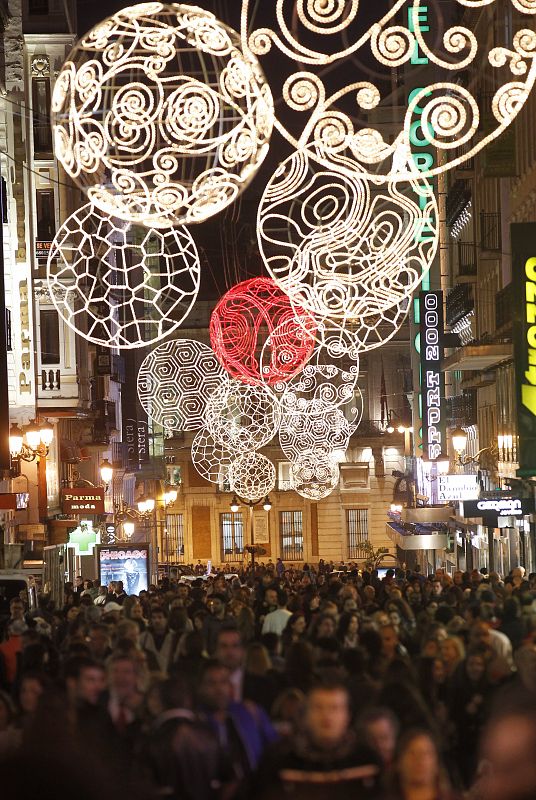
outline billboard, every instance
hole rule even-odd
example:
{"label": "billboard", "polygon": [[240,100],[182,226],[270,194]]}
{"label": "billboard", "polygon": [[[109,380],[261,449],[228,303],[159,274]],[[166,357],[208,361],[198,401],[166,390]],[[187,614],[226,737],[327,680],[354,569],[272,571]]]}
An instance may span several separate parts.
{"label": "billboard", "polygon": [[517,410],[517,424],[519,440],[518,455],[519,469],[517,473],[520,477],[529,477],[536,476],[536,223],[518,223],[511,226],[512,266],[512,310]]}
{"label": "billboard", "polygon": [[148,589],[150,572],[149,544],[139,544],[134,545],[122,544],[103,546],[98,547],[98,564],[99,578],[101,585],[108,585],[110,581],[122,581],[125,592],[129,595],[135,594]]}
{"label": "billboard", "polygon": [[101,514],[105,514],[105,508],[104,499],[105,491],[103,487],[88,487],[84,488],[61,488],[61,505],[63,514]]}

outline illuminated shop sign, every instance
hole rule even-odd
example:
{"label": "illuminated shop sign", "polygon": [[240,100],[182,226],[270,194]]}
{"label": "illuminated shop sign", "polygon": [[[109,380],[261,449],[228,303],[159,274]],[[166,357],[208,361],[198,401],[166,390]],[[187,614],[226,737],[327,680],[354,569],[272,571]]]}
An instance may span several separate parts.
{"label": "illuminated shop sign", "polygon": [[91,487],[82,489],[76,488],[65,488],[61,490],[61,501],[62,513],[67,514],[76,514],[82,512],[86,514],[101,514],[105,513],[104,500],[104,489],[99,487]]}
{"label": "illuminated shop sign", "polygon": [[443,292],[420,292],[421,383],[422,397],[422,423],[423,455],[431,461],[437,461],[446,451],[445,411],[444,407],[445,387],[444,375],[441,369],[441,361],[443,354]]}
{"label": "illuminated shop sign", "polygon": [[482,499],[474,501],[467,501],[463,502],[463,516],[467,518],[482,518],[489,524],[490,522],[497,526],[497,517],[519,517],[534,512],[534,500],[529,498],[507,497],[509,498]]}
{"label": "illuminated shop sign", "polygon": [[451,474],[437,476],[438,492],[437,502],[444,503],[459,501],[474,500],[478,497],[480,489],[477,475]]}
{"label": "illuminated shop sign", "polygon": [[518,450],[519,476],[524,477],[536,476],[536,223],[521,223],[511,225],[512,263],[512,301],[511,305],[513,322],[517,407],[517,424],[519,440]]}

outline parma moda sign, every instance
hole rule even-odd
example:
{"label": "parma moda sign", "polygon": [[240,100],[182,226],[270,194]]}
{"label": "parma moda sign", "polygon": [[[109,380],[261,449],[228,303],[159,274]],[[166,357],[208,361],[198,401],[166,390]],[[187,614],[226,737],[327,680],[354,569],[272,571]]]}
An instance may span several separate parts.
{"label": "parma moda sign", "polygon": [[105,514],[104,499],[105,490],[101,487],[85,487],[83,488],[63,488],[61,491],[61,501],[62,513],[67,514],[76,514],[80,513],[89,514]]}
{"label": "parma moda sign", "polygon": [[518,453],[519,469],[517,474],[522,477],[536,476],[536,223],[511,224],[512,266],[513,273],[512,288],[512,309],[514,333],[514,350],[516,381],[517,416],[519,440]]}

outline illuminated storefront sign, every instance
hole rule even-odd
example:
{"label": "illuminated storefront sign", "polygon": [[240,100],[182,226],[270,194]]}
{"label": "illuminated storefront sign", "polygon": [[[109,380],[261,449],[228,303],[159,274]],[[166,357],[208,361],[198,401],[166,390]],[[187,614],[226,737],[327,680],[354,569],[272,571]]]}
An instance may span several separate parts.
{"label": "illuminated storefront sign", "polygon": [[420,292],[421,377],[422,401],[422,426],[423,454],[431,461],[436,461],[447,451],[446,444],[444,406],[445,386],[444,375],[441,369],[441,361],[443,353],[443,292]]}
{"label": "illuminated storefront sign", "polygon": [[517,424],[519,440],[518,453],[519,470],[518,475],[522,477],[536,476],[536,223],[521,223],[511,225],[512,263],[512,301],[511,305],[513,322],[517,407]]}
{"label": "illuminated storefront sign", "polygon": [[91,487],[82,489],[76,488],[65,488],[61,490],[61,501],[62,513],[67,514],[76,514],[82,512],[86,514],[101,514],[105,513],[104,500],[104,489],[99,487]]}
{"label": "illuminated storefront sign", "polygon": [[476,475],[454,474],[448,474],[437,476],[438,492],[438,503],[446,503],[456,501],[461,501],[474,500],[478,497],[480,489],[478,479]]}
{"label": "illuminated storefront sign", "polygon": [[507,497],[501,498],[486,498],[473,501],[465,501],[462,505],[464,518],[483,518],[484,524],[497,526],[499,517],[519,517],[534,512],[534,500],[530,498]]}
{"label": "illuminated storefront sign", "polygon": [[98,555],[99,576],[100,584],[107,585],[112,581],[122,580],[126,594],[137,594],[148,589],[150,571],[149,554],[149,544],[138,544],[134,547],[127,547],[120,545],[103,546],[99,548]]}

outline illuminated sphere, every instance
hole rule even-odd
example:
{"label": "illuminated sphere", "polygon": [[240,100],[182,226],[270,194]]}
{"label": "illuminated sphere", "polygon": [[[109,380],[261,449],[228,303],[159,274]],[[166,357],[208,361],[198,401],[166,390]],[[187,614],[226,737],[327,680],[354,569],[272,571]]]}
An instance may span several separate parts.
{"label": "illuminated sphere", "polygon": [[322,319],[333,319],[342,324],[357,324],[364,319],[373,321],[374,328],[381,325],[384,314],[410,298],[433,262],[439,242],[437,202],[428,182],[417,174],[404,183],[386,179],[375,181],[360,176],[342,173],[335,162],[330,170],[317,164],[305,149],[294,153],[279,166],[267,184],[258,211],[257,232],[260,252],[269,274],[293,302]]}
{"label": "illuminated sphere", "polygon": [[220,484],[228,475],[230,466],[235,458],[235,454],[215,441],[214,438],[205,427],[197,432],[193,440],[191,448],[191,456],[192,462],[195,468],[201,476],[211,483]]}
{"label": "illuminated sphere", "polygon": [[230,379],[213,392],[207,401],[205,415],[206,426],[216,442],[233,452],[238,453],[260,449],[271,441],[278,431],[281,419],[281,412],[278,398],[264,385],[249,385]]}
{"label": "illuminated sphere", "polygon": [[168,431],[194,431],[203,427],[208,398],[227,381],[227,377],[214,355],[210,347],[198,341],[187,339],[178,339],[165,342],[148,354],[142,363],[138,373],[138,394],[140,402],[148,417]]}
{"label": "illuminated sphere", "polygon": [[246,188],[266,156],[273,124],[273,99],[255,55],[242,53],[239,35],[207,11],[195,6],[149,2],[128,7],[99,23],[80,39],[64,64],[55,83],[52,100],[52,116],[55,154],[67,172],[98,207],[123,219],[157,227],[200,222],[223,210]]}
{"label": "illuminated sphere", "polygon": [[200,280],[200,265],[196,244],[187,228],[179,227],[163,231],[130,224],[97,210],[92,204],[87,204],[68,218],[58,231],[51,246],[47,266],[48,287],[54,304],[59,314],[72,329],[90,342],[107,347],[137,348],[157,342],[177,329],[189,313],[197,297]]}
{"label": "illuminated sphere", "polygon": [[[265,383],[269,385],[284,382],[300,371],[312,354],[315,344],[316,323],[312,315],[302,309],[293,308],[288,297],[271,278],[258,277],[243,282],[233,287],[219,301],[212,314],[210,322],[210,336],[213,349],[220,362],[232,377],[250,384]],[[262,347],[262,358],[259,352]]]}
{"label": "illuminated sphere", "polygon": [[323,457],[336,450],[345,452],[349,443],[351,432],[351,427],[340,408],[320,400],[309,400],[300,410],[296,410],[283,414],[279,432],[279,439],[281,448],[290,461],[299,460],[304,453],[315,453]]}
{"label": "illuminated sphere", "polygon": [[339,466],[333,454],[318,454],[309,452],[301,455],[297,460],[292,462],[290,468],[290,480],[292,488],[301,496],[309,500],[318,501],[330,495],[339,483],[340,473]]}
{"label": "illuminated sphere", "polygon": [[250,452],[242,455],[232,462],[229,471],[229,479],[232,491],[238,494],[240,498],[255,502],[265,497],[275,488],[276,476],[275,468],[272,462],[264,455],[256,452]]}

